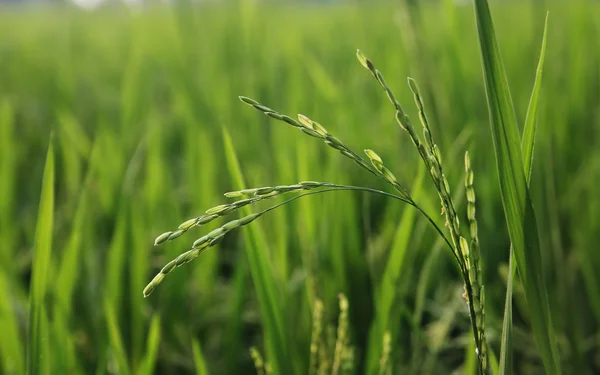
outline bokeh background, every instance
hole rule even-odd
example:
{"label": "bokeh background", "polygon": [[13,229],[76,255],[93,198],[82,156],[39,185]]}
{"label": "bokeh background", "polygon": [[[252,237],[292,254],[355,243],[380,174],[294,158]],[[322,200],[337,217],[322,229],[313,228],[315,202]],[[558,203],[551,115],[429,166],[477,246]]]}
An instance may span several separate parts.
{"label": "bokeh background", "polygon": [[[374,322],[378,309],[390,308],[385,325],[392,338],[390,358],[394,374],[475,374],[474,351],[460,277],[450,255],[425,219],[399,202],[355,192],[328,193],[304,198],[262,217],[249,228],[238,230],[190,264],[173,271],[148,299],[141,295],[145,285],[161,267],[218,224],[195,229],[162,247],[152,247],[155,236],[227,200],[221,193],[240,188],[232,150],[247,187],[282,185],[310,179],[387,189],[384,184],[320,142],[239,103],[238,95],[246,95],[286,114],[302,113],[319,122],[354,150],[373,148],[441,226],[439,201],[408,138],[395,123],[394,112],[381,89],[353,55],[358,47],[375,62],[413,119],[417,116],[405,77],[414,77],[420,84],[449,179],[465,221],[463,153],[468,149],[474,166],[480,238],[484,262],[488,340],[498,355],[505,292],[509,243],[498,186],[473,11],[471,1],[223,1],[75,4],[8,2],[0,5],[0,374],[21,374],[26,367],[28,303],[35,229],[45,156],[52,133],[56,154],[56,198],[52,250],[45,303],[50,333],[44,341],[48,374],[248,374],[256,372],[248,349],[254,346],[285,373],[307,374],[314,301],[324,301],[324,326],[337,326],[340,292],[349,300],[349,332],[353,348],[350,373],[364,373],[383,352],[383,330]],[[550,11],[548,44],[531,187],[538,218],[552,312],[566,375],[600,373],[600,233],[600,2],[573,1],[492,1],[492,11],[520,124],[524,117],[535,74],[546,11]],[[515,288],[515,373],[543,374],[522,292],[518,283]],[[262,253],[261,269],[273,285],[279,332],[267,330],[273,316],[267,315],[252,254]],[[389,264],[393,295],[379,294]],[[273,353],[274,334],[281,349]]]}

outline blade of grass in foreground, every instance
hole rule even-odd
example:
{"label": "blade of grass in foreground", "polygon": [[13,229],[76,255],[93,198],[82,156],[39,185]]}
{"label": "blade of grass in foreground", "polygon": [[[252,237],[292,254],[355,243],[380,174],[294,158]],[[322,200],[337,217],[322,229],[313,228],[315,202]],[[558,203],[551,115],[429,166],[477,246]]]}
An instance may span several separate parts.
{"label": "blade of grass in foreground", "polygon": [[527,112],[523,131],[521,147],[523,152],[523,159],[525,175],[528,185],[529,185],[532,167],[537,123],[538,106],[542,80],[543,67],[545,58],[546,50],[548,26],[548,14],[547,12],[545,22],[541,50],[536,72],[536,76]]}
{"label": "blade of grass in foreground", "polygon": [[[265,336],[265,344],[269,354],[268,361],[272,364],[274,374],[294,374],[291,370],[291,359],[288,355],[288,345],[290,341],[286,340],[283,315],[280,299],[277,298],[277,291],[274,274],[269,260],[266,254],[267,245],[259,223],[256,222],[246,228],[245,237],[246,241],[245,246],[250,267],[251,276],[257,293]],[[246,188],[243,175],[227,128],[223,128],[223,139],[227,166],[232,179],[234,189],[239,190]],[[251,214],[250,207],[244,207],[242,210],[245,215]]]}
{"label": "blade of grass in foreground", "polygon": [[155,368],[157,360],[158,351],[160,343],[161,331],[161,326],[160,317],[156,315],[152,317],[146,343],[146,353],[139,372],[140,375],[151,375],[155,373]]}
{"label": "blade of grass in foreground", "polygon": [[[529,104],[524,127],[521,144],[524,160],[524,170],[527,184],[529,187],[531,174],[537,122],[537,111],[541,87],[543,66],[545,57],[547,37],[548,15],[547,13],[545,23],[542,44],[535,80]],[[512,303],[513,281],[514,275],[516,271],[516,264],[512,255],[513,249],[511,245],[509,256],[509,269],[504,314],[503,327],[501,339],[501,347],[499,371],[500,375],[505,375],[512,374],[513,370],[512,357]]]}
{"label": "blade of grass in foreground", "polygon": [[524,287],[534,333],[546,372],[550,374],[561,374],[555,334],[552,324],[547,292],[542,267],[542,256],[539,243],[537,224],[523,168],[523,153],[520,146],[521,141],[511,96],[494,30],[487,0],[475,0],[475,10],[483,63],[484,77],[490,115],[490,121],[495,152],[501,193],[509,234],[518,268]]}
{"label": "blade of grass in foreground", "polygon": [[48,149],[42,182],[41,196],[38,213],[33,251],[31,283],[29,297],[29,321],[27,367],[27,374],[49,373],[50,369],[49,359],[44,353],[50,345],[46,313],[44,301],[46,296],[51,255],[53,224],[54,198],[54,156],[53,141],[51,137]]}
{"label": "blade of grass in foreground", "polygon": [[206,362],[199,343],[196,339],[192,339],[192,348],[195,367],[196,371],[196,375],[209,375],[206,367]]}
{"label": "blade of grass in foreground", "polygon": [[24,367],[24,360],[22,350],[22,345],[17,316],[12,304],[14,296],[11,293],[15,291],[10,288],[10,282],[7,278],[5,272],[0,272],[0,318],[0,332],[2,332],[2,339],[0,342],[0,364],[5,372],[11,374],[18,374],[23,373]]}
{"label": "blade of grass in foreground", "polygon": [[104,303],[104,312],[106,319],[106,327],[108,332],[110,355],[113,357],[109,360],[113,360],[117,370],[116,372],[120,374],[129,375],[130,371],[126,353],[117,320],[114,309],[111,305],[110,301],[107,298]]}

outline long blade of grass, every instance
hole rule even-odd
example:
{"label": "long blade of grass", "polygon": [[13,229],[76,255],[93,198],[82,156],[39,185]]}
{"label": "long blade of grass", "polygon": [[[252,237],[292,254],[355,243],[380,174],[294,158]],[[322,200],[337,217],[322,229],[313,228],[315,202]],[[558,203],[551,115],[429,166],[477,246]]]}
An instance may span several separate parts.
{"label": "long blade of grass", "polygon": [[196,339],[192,339],[192,348],[195,367],[196,375],[208,375],[207,367],[206,366],[206,362],[199,343]]}
{"label": "long blade of grass", "polygon": [[534,150],[537,122],[538,106],[543,73],[543,67],[545,58],[546,50],[548,26],[548,14],[547,12],[545,22],[542,43],[540,55],[536,72],[536,76],[525,120],[521,144],[523,154],[524,170],[528,185],[529,183],[531,174]]}
{"label": "long blade of grass", "polygon": [[496,39],[489,7],[486,0],[475,0],[475,9],[483,66],[492,135],[496,157],[500,187],[507,225],[519,272],[524,286],[534,333],[547,374],[557,374],[561,373],[554,329],[552,325],[548,298],[542,266],[542,255],[540,249],[537,224],[523,168],[523,153],[520,146],[521,141],[511,96],[499,48]]}
{"label": "long blade of grass", "polygon": [[18,328],[16,311],[13,306],[14,296],[11,292],[10,281],[4,272],[0,272],[0,332],[2,332],[2,340],[0,340],[0,363],[5,372],[17,374],[23,373],[24,367],[24,362],[21,339]]}
{"label": "long blade of grass", "polygon": [[48,359],[43,354],[50,345],[48,328],[44,321],[46,316],[45,303],[48,281],[48,276],[51,260],[54,202],[54,150],[52,137],[49,143],[44,170],[39,208],[37,219],[32,265],[32,277],[29,298],[29,323],[27,365],[27,374],[47,373],[49,369]]}
{"label": "long blade of grass", "polygon": [[514,274],[516,271],[516,264],[513,258],[513,250],[511,245],[509,256],[509,264],[507,280],[507,286],[505,302],[503,324],[502,329],[500,355],[499,374],[502,375],[510,375],[513,373],[512,328],[513,321],[512,320],[512,307],[513,285]]}
{"label": "long blade of grass", "polygon": [[155,373],[155,369],[158,351],[160,343],[161,331],[160,327],[161,325],[160,318],[157,314],[152,318],[151,322],[146,343],[147,344],[146,351],[142,365],[139,372],[140,375],[151,375]]}
{"label": "long blade of grass", "polygon": [[127,356],[123,342],[114,309],[108,299],[106,299],[104,305],[104,311],[106,319],[106,325],[108,333],[110,348],[110,353],[114,358],[114,362],[117,368],[117,373],[128,375],[130,372]]}
{"label": "long blade of grass", "polygon": [[[280,374],[292,374],[291,367],[291,359],[288,355],[288,341],[285,336],[285,330],[283,325],[284,319],[280,301],[277,297],[277,288],[273,271],[266,253],[267,245],[259,222],[246,228],[246,242],[245,246],[250,267],[250,271],[257,294],[265,333],[265,345],[269,350],[269,361],[273,367],[273,372]],[[222,132],[227,166],[234,184],[233,188],[240,190],[246,188],[243,175],[231,138],[227,129],[223,128]],[[250,208],[246,207],[241,210],[246,215],[251,213]]]}
{"label": "long blade of grass", "polygon": [[[537,112],[541,87],[543,67],[545,57],[547,37],[548,15],[547,13],[545,23],[541,51],[534,84],[528,108],[521,142],[521,146],[524,158],[524,170],[528,187],[530,183],[536,130],[537,126]],[[512,374],[512,303],[513,281],[516,270],[516,266],[512,254],[513,250],[511,245],[509,256],[509,271],[508,276],[501,343],[500,361],[499,368],[500,374]]]}

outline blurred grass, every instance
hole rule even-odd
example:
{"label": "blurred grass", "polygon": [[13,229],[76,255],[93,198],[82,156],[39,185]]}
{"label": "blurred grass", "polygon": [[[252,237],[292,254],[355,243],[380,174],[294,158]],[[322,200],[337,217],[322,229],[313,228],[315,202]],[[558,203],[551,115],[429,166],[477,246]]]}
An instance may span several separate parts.
{"label": "blurred grass", "polygon": [[[307,373],[312,304],[317,297],[326,303],[326,321],[334,322],[338,292],[344,292],[350,302],[350,326],[358,374],[381,352],[382,332],[390,329],[392,341],[391,361],[394,373],[449,373],[474,367],[467,354],[471,340],[459,276],[425,222],[394,202],[350,192],[306,198],[260,219],[263,233],[258,243],[247,230],[233,235],[186,267],[179,268],[146,300],[141,291],[154,272],[210,227],[156,250],[151,246],[156,235],[225,200],[219,193],[240,187],[227,166],[221,128],[227,127],[247,186],[266,186],[310,179],[382,187],[381,183],[337,154],[240,104],[236,95],[248,95],[286,114],[303,113],[318,121],[354,148],[375,148],[399,178],[411,187],[418,173],[417,155],[388,113],[386,100],[353,57],[357,47],[375,59],[406,109],[415,117],[405,76],[415,76],[421,85],[454,191],[462,191],[462,154],[468,147],[477,181],[480,236],[486,277],[487,323],[491,348],[499,355],[509,244],[494,164],[472,6],[449,1],[414,6],[379,4],[282,5],[253,3],[151,8],[142,12],[111,8],[92,13],[75,10],[8,10],[0,12],[0,327],[6,335],[0,345],[2,373],[19,374],[25,364],[27,316],[40,188],[50,132],[54,132],[56,187],[52,245],[44,305],[53,373],[202,373],[249,373],[254,368],[247,348],[256,344],[268,358],[276,349],[288,353],[275,359],[295,373]],[[600,5],[592,1],[492,3],[495,26],[518,118],[524,118],[533,82],[546,9],[555,15],[550,23],[530,192],[537,213],[543,264],[564,373],[590,374],[600,371],[600,292],[598,288],[600,211],[596,182],[600,180]],[[543,372],[523,300],[523,288],[515,279],[513,335],[515,374],[534,374]],[[269,270],[279,322],[266,322],[248,251],[253,246]],[[426,183],[420,196],[430,214],[440,208]],[[286,346],[269,348],[268,325],[275,325]],[[388,256],[398,268],[388,270]]]}

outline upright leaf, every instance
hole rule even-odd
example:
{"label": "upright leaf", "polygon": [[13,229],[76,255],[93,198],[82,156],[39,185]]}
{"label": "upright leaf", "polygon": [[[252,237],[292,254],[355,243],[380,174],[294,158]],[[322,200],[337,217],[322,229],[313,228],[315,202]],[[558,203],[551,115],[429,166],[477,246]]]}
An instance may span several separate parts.
{"label": "upright leaf", "polygon": [[209,374],[207,370],[206,363],[205,359],[200,346],[198,340],[194,339],[192,341],[192,348],[195,367],[196,371],[196,375],[207,375]]}
{"label": "upright leaf", "polygon": [[490,122],[497,164],[501,194],[509,233],[519,273],[522,279],[530,313],[533,330],[547,374],[561,374],[560,365],[543,272],[536,218],[526,182],[526,175],[523,170],[524,160],[516,117],[508,84],[495,34],[487,0],[475,0],[475,10],[483,63],[484,77],[490,115]]}
{"label": "upright leaf", "polygon": [[[265,331],[265,345],[268,349],[269,356],[268,360],[273,367],[274,373],[283,374],[292,374],[291,367],[291,359],[288,355],[288,346],[289,340],[286,339],[283,323],[283,312],[280,300],[277,296],[277,287],[271,265],[266,253],[267,246],[260,223],[256,222],[246,228],[246,250],[250,267],[250,271],[257,294],[262,318],[263,327]],[[233,181],[234,189],[240,190],[246,188],[243,175],[229,134],[226,128],[223,128],[223,137],[227,166]],[[246,214],[250,214],[250,210],[247,206],[241,210]]]}
{"label": "upright leaf", "polygon": [[151,321],[149,330],[146,341],[146,353],[139,372],[140,375],[151,375],[155,373],[155,369],[160,342],[161,332],[161,327],[160,317],[157,315],[153,316]]}
{"label": "upright leaf", "polygon": [[[537,121],[537,111],[541,87],[543,66],[545,57],[547,35],[548,13],[545,22],[541,51],[537,69],[536,76],[526,116],[521,146],[524,158],[524,170],[528,186],[529,186],[531,174]],[[514,275],[516,271],[516,264],[512,255],[513,250],[511,245],[509,256],[509,269],[504,313],[499,370],[501,375],[508,374],[512,374],[512,303],[513,281]]]}
{"label": "upright leaf", "polygon": [[13,305],[14,296],[12,294],[13,290],[9,287],[11,285],[4,272],[0,272],[0,332],[2,332],[2,340],[0,340],[0,364],[5,372],[10,374],[12,373],[16,374],[23,373],[25,367],[22,349],[22,340],[20,335],[16,310]]}
{"label": "upright leaf", "polygon": [[49,359],[44,354],[50,346],[45,304],[48,281],[48,276],[51,260],[54,201],[54,155],[53,140],[51,139],[49,144],[43,176],[40,202],[37,220],[33,251],[31,283],[29,297],[29,321],[27,367],[27,374],[49,373]]}
{"label": "upright leaf", "polygon": [[529,184],[531,174],[536,132],[538,106],[542,80],[543,67],[545,58],[547,40],[548,24],[548,12],[545,21],[542,43],[540,55],[536,72],[536,76],[526,116],[521,143],[525,175],[528,183]]}

